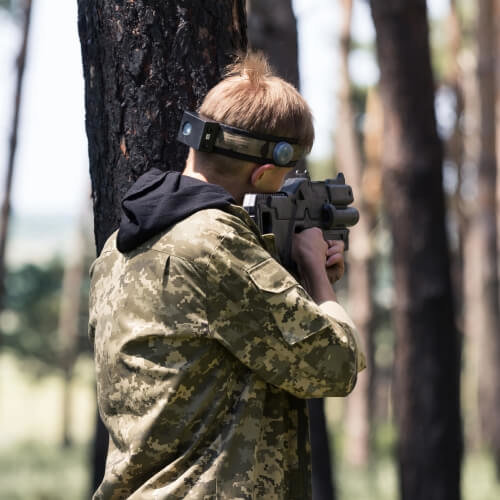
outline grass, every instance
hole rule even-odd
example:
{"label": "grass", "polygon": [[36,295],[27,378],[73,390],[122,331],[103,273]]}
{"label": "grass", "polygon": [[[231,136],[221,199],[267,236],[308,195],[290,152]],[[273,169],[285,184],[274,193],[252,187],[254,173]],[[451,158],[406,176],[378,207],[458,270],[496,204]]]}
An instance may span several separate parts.
{"label": "grass", "polygon": [[[53,445],[31,442],[24,442],[0,450],[0,499],[5,500],[81,500],[89,499],[89,488],[88,447],[80,444],[68,449]],[[338,500],[398,500],[396,467],[393,458],[386,454],[381,454],[368,469],[350,466],[341,460],[337,461],[336,477],[337,477]],[[463,500],[498,500],[500,496],[500,484],[496,482],[493,461],[484,453],[475,453],[467,456],[464,463],[462,493]]]}
{"label": "grass", "polygon": [[0,499],[5,500],[83,500],[89,498],[89,483],[87,447],[80,445],[65,449],[53,445],[31,442],[24,442],[0,450]]}

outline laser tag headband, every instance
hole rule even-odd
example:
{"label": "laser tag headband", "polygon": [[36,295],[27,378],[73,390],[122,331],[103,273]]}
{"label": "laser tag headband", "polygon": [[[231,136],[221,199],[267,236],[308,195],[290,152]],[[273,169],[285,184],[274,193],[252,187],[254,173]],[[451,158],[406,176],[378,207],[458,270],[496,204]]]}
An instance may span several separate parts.
{"label": "laser tag headband", "polygon": [[270,163],[280,166],[292,167],[308,153],[309,149],[298,144],[296,139],[284,138],[262,134],[256,134],[202,117],[194,112],[184,111],[177,136],[177,140],[199,151],[216,153],[261,164]]}

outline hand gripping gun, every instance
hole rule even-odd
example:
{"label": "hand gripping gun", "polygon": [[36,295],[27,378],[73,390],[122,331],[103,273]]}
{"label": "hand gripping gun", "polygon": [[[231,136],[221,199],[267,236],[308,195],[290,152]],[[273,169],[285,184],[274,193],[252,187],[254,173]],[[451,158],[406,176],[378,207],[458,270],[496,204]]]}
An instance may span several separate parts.
{"label": "hand gripping gun", "polygon": [[243,206],[257,225],[262,234],[273,233],[282,265],[291,272],[295,271],[296,267],[291,257],[292,235],[308,228],[317,227],[322,230],[325,240],[343,240],[347,251],[348,245],[349,226],[355,225],[359,219],[359,213],[357,209],[349,206],[353,201],[353,195],[351,187],[345,184],[344,174],[339,173],[336,178],[323,181],[313,181],[303,178],[291,178],[286,181],[279,192],[270,194],[251,193],[244,196]]}

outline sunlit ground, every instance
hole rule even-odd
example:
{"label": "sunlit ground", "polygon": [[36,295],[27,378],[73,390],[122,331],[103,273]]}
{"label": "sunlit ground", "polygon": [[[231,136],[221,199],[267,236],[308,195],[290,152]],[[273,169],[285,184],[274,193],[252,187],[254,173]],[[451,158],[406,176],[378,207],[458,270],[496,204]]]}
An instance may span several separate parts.
{"label": "sunlit ground", "polygon": [[[62,380],[54,376],[37,380],[30,375],[25,363],[16,362],[13,358],[4,356],[0,360],[0,477],[0,500],[87,500],[89,496],[89,476],[88,463],[89,445],[93,429],[95,411],[91,362],[87,361],[78,364],[72,390],[72,418],[71,434],[75,443],[71,448],[65,449],[61,446],[61,428]],[[394,432],[386,425],[377,431],[377,457],[368,469],[358,469],[348,465],[341,458],[343,445],[338,423],[330,423],[335,435],[337,460],[336,469],[338,496],[339,500],[394,500],[398,499],[396,470],[391,451],[394,446]],[[484,454],[478,453],[465,457],[462,488],[464,500],[498,500],[500,496],[500,485],[496,482],[493,462]]]}

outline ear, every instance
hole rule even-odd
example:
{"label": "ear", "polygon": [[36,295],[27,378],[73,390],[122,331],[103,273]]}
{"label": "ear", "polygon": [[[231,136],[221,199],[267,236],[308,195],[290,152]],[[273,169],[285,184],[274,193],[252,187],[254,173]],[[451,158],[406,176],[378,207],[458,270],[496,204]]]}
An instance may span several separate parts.
{"label": "ear", "polygon": [[255,188],[259,184],[262,178],[266,172],[267,171],[275,167],[274,166],[273,164],[265,164],[263,165],[257,165],[253,170],[251,174],[251,183]]}

